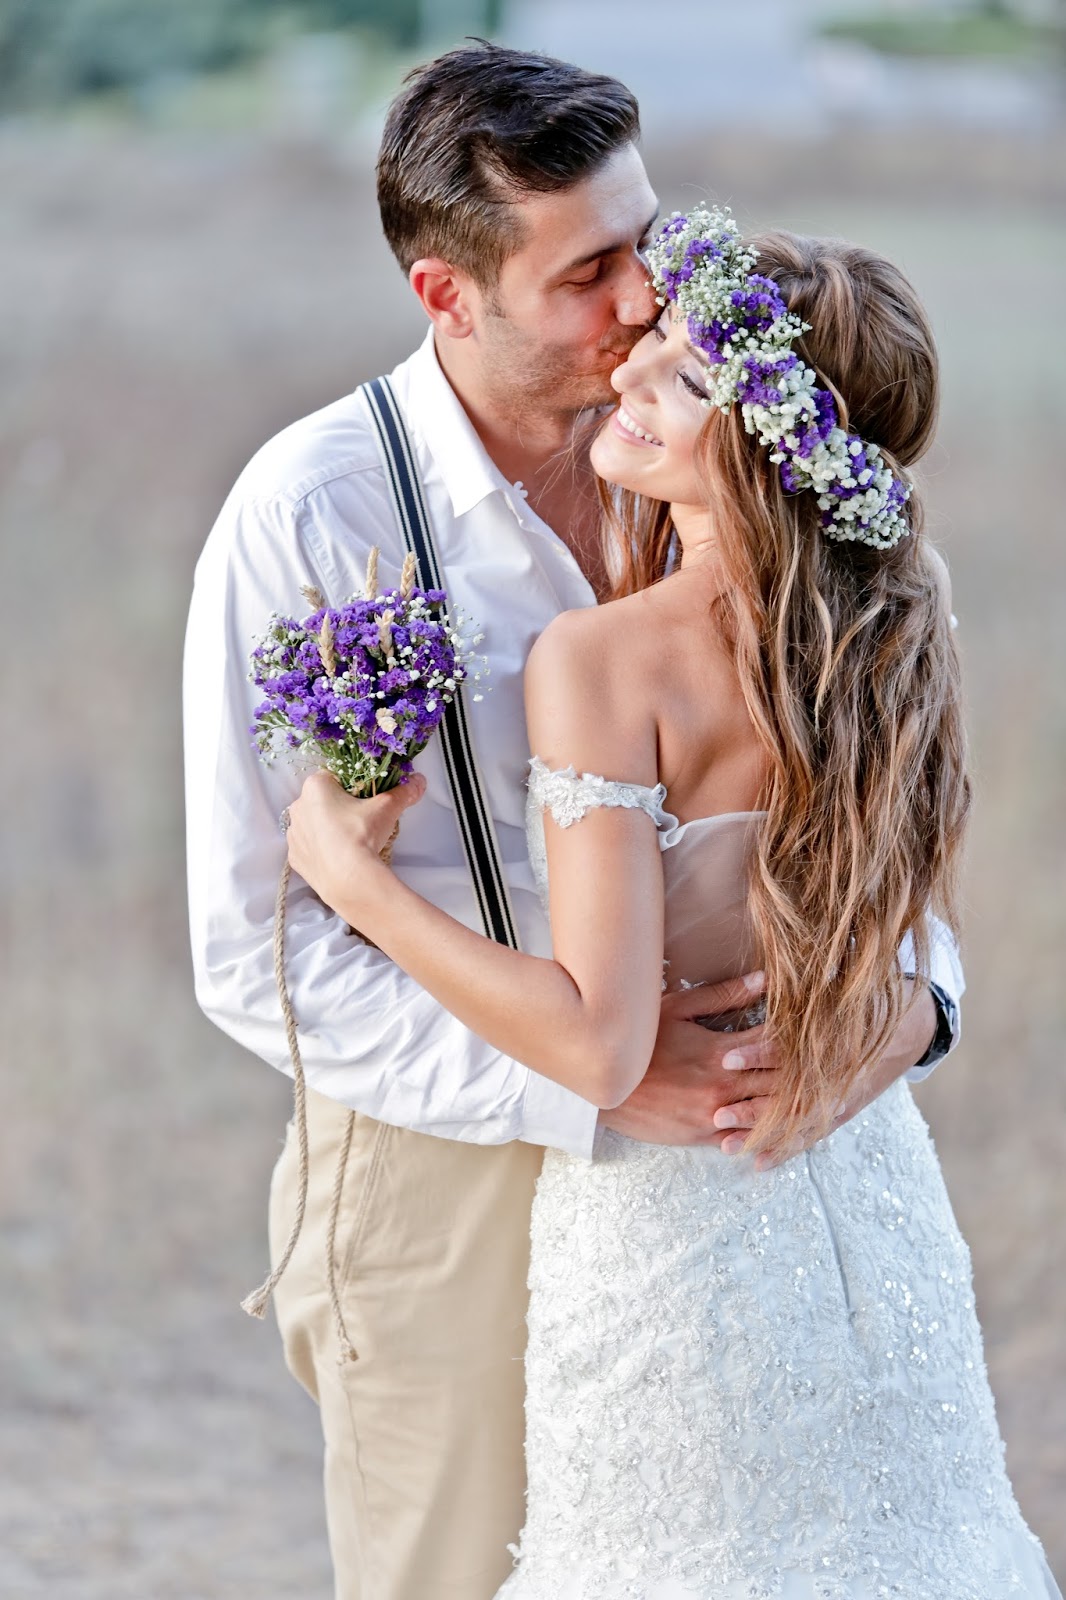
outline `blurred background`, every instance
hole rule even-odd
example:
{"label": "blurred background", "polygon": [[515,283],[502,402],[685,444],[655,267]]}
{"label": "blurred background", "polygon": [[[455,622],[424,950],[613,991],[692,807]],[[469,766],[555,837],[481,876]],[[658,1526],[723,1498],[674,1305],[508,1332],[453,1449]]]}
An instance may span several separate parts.
{"label": "blurred background", "polygon": [[248,455],[277,428],[400,360],[422,333],[415,305],[379,237],[371,169],[384,107],[408,66],[473,32],[544,50],[624,77],[643,101],[647,165],[666,209],[704,197],[730,201],[743,222],[846,234],[887,252],[909,272],[928,302],[944,353],[944,425],[924,472],[934,535],[950,559],[966,666],[978,797],[969,863],[965,1040],[921,1094],[973,1255],[990,1368],[1018,1498],[1066,1586],[1066,1081],[1064,1077],[1066,618],[1062,559],[1066,138],[1066,5],[1052,1],[674,0],[660,13],[628,0],[0,0],[0,602],[9,653],[0,714],[8,754],[2,851],[4,1107],[0,1128],[4,1423],[0,1448],[0,1595],[88,1600],[310,1600],[328,1595],[316,1413],[284,1373],[275,1330],[244,1318],[237,1303],[263,1272],[266,1185],[287,1115],[288,1084],[205,1023],[192,1001],[184,905],[178,666],[193,565],[219,504]]}

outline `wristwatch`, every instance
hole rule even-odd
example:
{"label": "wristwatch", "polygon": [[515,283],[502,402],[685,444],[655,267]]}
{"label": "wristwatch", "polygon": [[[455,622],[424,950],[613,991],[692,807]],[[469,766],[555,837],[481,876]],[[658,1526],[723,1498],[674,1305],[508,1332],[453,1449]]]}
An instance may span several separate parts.
{"label": "wristwatch", "polygon": [[932,1041],[922,1058],[913,1065],[919,1068],[932,1068],[949,1053],[952,1047],[957,1019],[957,1005],[937,983],[927,980],[927,986],[934,1002],[936,1014],[936,1027]]}

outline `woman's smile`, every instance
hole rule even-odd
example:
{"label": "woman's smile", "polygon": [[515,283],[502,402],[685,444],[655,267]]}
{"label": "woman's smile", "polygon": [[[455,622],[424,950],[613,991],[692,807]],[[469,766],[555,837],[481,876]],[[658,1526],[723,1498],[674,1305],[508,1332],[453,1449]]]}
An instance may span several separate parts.
{"label": "woman's smile", "polygon": [[663,441],[641,425],[626,408],[625,402],[621,401],[612,419],[613,427],[627,442],[638,445],[646,445],[663,449]]}

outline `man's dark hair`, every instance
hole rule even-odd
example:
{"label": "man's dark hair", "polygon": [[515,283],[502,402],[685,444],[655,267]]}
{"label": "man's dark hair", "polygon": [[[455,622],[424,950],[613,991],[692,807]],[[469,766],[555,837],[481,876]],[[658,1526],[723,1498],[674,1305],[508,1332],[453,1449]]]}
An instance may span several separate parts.
{"label": "man's dark hair", "polygon": [[637,100],[621,82],[542,55],[517,51],[477,40],[411,71],[388,112],[377,167],[378,200],[384,234],[405,273],[419,258],[435,256],[468,273],[484,288],[495,286],[503,262],[521,242],[521,226],[512,202],[521,195],[563,190],[593,174],[610,156],[640,135]]}

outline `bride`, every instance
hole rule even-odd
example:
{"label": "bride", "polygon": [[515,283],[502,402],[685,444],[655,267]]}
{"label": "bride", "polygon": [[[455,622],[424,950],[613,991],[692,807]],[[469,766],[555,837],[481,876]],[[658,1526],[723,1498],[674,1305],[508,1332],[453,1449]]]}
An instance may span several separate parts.
{"label": "bride", "polygon": [[649,256],[664,315],[613,376],[620,400],[592,447],[616,541],[617,598],[602,607],[564,614],[542,634],[527,667],[530,853],[551,912],[554,959],[532,958],[486,941],[407,889],[378,856],[401,810],[421,796],[423,779],[371,801],[355,800],[317,773],[290,812],[289,858],[322,898],[494,1046],[606,1108],[624,1101],[648,1068],[662,990],[765,969],[768,1023],[789,1073],[789,1092],[762,1107],[741,1163],[712,1148],[649,1147],[602,1130],[591,1164],[549,1150],[534,1203],[527,1371],[528,1519],[501,1600],[998,1600],[1059,1594],[1010,1492],[976,1321],[967,1249],[957,1230],[927,1130],[902,1082],[805,1154],[798,1135],[828,1128],[907,1004],[898,951],[908,941],[920,972],[928,966],[928,909],[954,925],[956,873],[969,796],[945,569],[922,537],[920,509],[905,470],[929,445],[937,407],[937,365],[928,324],[909,284],[888,262],[853,246],[774,233],[744,242],[725,213],[700,209],[667,222]]}

